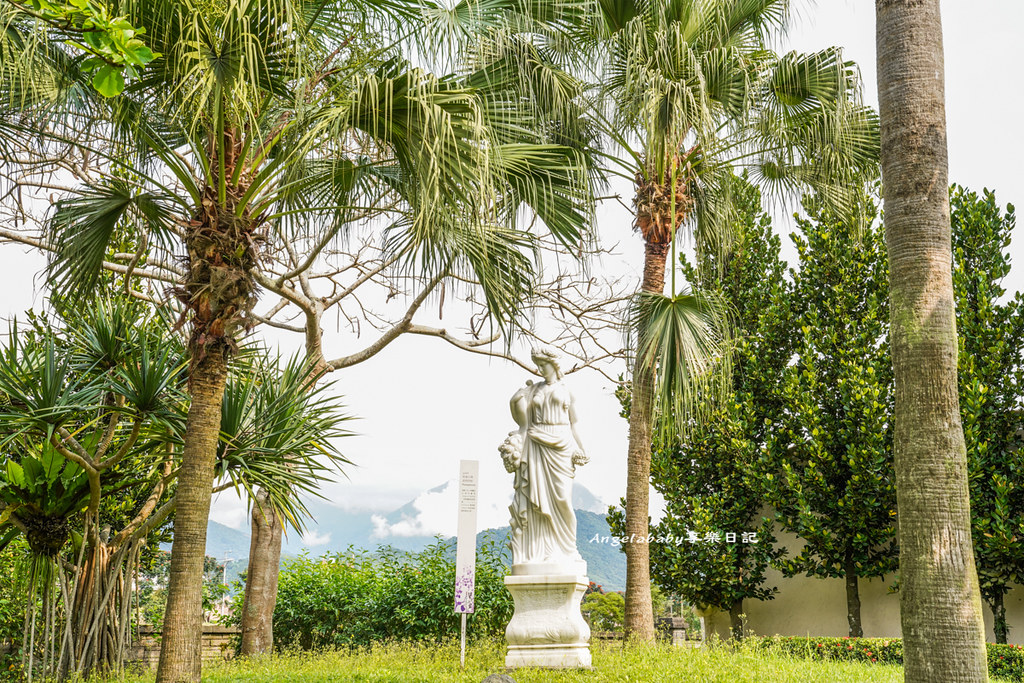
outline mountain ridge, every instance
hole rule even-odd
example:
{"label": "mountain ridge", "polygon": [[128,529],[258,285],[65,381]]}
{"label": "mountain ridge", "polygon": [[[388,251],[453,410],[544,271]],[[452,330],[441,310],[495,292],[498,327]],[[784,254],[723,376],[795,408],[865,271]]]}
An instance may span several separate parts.
{"label": "mountain ridge", "polygon": [[[416,499],[388,513],[345,510],[323,500],[306,501],[312,517],[305,534],[300,535],[291,530],[282,544],[282,559],[305,552],[313,556],[345,551],[350,549],[372,551],[384,545],[413,553],[440,539],[454,544],[454,538],[443,534],[376,537],[382,517],[389,525],[409,520],[418,510],[414,505]],[[583,486],[575,486],[573,495],[577,518],[577,544],[583,559],[587,561],[589,578],[609,590],[623,590],[625,586],[625,558],[617,546],[603,541],[611,535],[601,502]],[[241,572],[248,557],[250,538],[248,530],[239,530],[211,520],[208,526],[207,554],[220,560],[229,559]],[[477,547],[487,540],[507,545],[510,528],[506,525],[482,530],[477,534]],[[442,491],[451,483],[447,482],[424,493],[437,493]]]}

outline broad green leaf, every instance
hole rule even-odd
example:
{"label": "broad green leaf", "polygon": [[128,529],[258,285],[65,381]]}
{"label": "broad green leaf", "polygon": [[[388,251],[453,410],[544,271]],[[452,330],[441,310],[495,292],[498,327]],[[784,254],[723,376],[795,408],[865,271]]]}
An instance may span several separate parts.
{"label": "broad green leaf", "polygon": [[113,97],[120,94],[124,89],[125,84],[123,76],[120,70],[109,65],[105,65],[97,69],[93,77],[93,86],[99,93],[105,97]]}
{"label": "broad green leaf", "polygon": [[46,481],[51,484],[57,480],[66,461],[64,457],[49,443],[44,443],[42,447],[42,451],[40,459]]}
{"label": "broad green leaf", "polygon": [[11,484],[20,488],[25,488],[25,478],[23,468],[17,463],[10,459],[7,463],[7,479]]}

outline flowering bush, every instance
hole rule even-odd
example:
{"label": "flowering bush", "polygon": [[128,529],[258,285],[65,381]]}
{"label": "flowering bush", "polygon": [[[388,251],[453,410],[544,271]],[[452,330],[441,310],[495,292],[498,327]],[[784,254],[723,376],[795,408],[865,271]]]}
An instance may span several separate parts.
{"label": "flowering bush", "polygon": [[[759,639],[759,646],[792,655],[817,659],[852,661],[875,663],[902,664],[903,660],[902,640],[898,638],[794,637],[775,636]],[[1017,645],[1004,645],[987,643],[989,674],[1016,681],[1024,681],[1024,647]]]}
{"label": "flowering bush", "polygon": [[1011,644],[1002,645],[987,643],[988,667],[990,674],[1016,681],[1024,681],[1024,646]]}

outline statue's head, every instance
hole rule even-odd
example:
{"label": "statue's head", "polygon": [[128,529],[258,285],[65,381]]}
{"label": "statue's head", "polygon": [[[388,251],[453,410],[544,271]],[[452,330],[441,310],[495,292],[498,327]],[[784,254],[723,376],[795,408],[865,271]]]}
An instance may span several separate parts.
{"label": "statue's head", "polygon": [[558,357],[555,351],[549,347],[537,346],[532,349],[531,358],[543,375],[543,366],[547,365],[553,368],[557,378],[561,379],[563,375],[558,361]]}

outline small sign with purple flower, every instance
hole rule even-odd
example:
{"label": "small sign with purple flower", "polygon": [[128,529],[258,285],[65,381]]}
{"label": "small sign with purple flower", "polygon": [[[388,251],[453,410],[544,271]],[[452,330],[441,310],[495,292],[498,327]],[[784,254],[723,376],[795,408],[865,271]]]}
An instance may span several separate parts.
{"label": "small sign with purple flower", "polygon": [[456,614],[474,613],[476,534],[478,472],[479,462],[475,460],[461,460],[460,465],[456,565],[456,576],[454,601]]}

